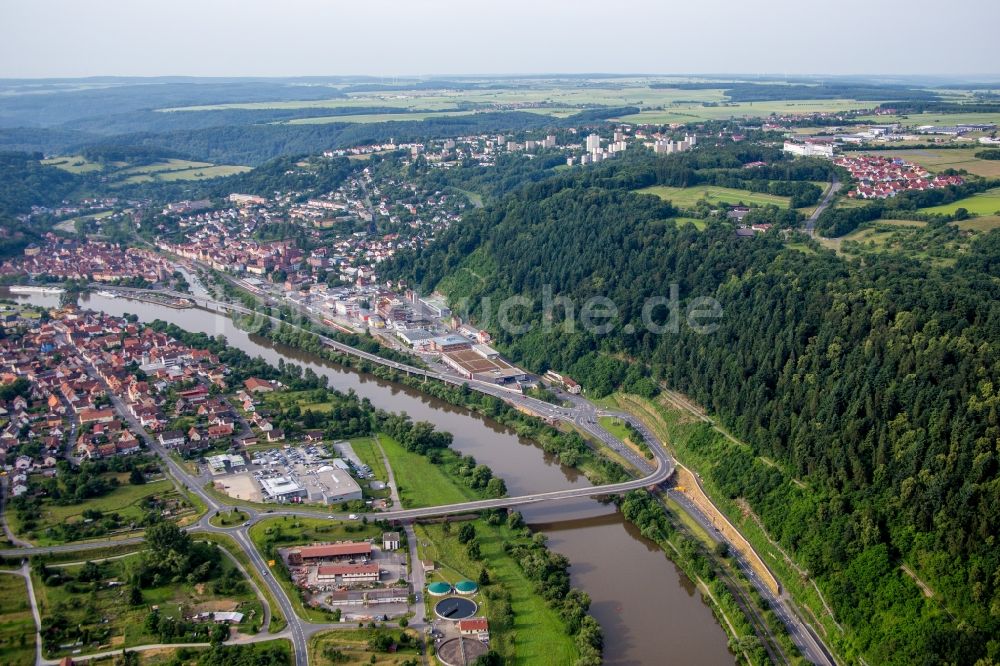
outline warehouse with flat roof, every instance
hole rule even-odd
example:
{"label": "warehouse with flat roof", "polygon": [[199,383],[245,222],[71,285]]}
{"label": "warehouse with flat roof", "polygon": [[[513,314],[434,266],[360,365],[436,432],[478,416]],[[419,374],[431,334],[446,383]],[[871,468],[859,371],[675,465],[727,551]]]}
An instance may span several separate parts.
{"label": "warehouse with flat roof", "polygon": [[484,345],[477,345],[466,349],[443,352],[441,356],[443,362],[468,379],[475,379],[500,384],[508,383],[522,380],[526,378],[526,372],[506,362],[491,348]]}

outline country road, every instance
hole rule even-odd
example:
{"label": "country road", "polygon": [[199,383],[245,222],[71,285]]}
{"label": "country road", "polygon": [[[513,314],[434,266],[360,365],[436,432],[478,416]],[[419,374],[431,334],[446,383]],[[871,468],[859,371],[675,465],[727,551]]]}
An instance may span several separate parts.
{"label": "country road", "polygon": [[815,236],[815,224],[819,217],[830,205],[834,197],[840,189],[842,184],[835,174],[820,203],[809,217],[805,220],[805,232],[810,236]]}

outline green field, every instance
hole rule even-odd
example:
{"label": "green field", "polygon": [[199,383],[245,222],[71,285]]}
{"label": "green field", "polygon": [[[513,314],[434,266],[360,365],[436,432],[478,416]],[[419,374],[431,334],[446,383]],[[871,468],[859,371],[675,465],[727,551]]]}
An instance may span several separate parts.
{"label": "green field", "polygon": [[460,104],[476,108],[491,108],[495,105],[544,104],[545,106],[524,107],[525,111],[562,116],[596,105],[613,107],[628,106],[655,107],[679,102],[717,102],[725,100],[721,90],[727,84],[721,83],[719,89],[685,90],[673,88],[656,89],[648,87],[648,78],[616,79],[605,82],[597,81],[587,86],[554,84],[547,82],[520,86],[516,89],[498,90],[391,90],[349,94],[347,98],[335,98],[324,100],[311,100],[203,105],[158,109],[165,112],[218,110],[225,109],[295,109],[350,108],[380,106],[419,111],[454,110]]}
{"label": "green field", "polygon": [[35,662],[35,626],[31,611],[25,580],[21,576],[3,573],[0,577],[0,663],[11,666],[32,666]]}
{"label": "green field", "polygon": [[706,226],[706,220],[699,218],[677,217],[679,218],[673,218],[675,223],[680,226],[689,224],[702,231]]}
{"label": "green field", "polygon": [[376,445],[373,439],[369,437],[350,439],[351,447],[360,460],[370,468],[375,478],[384,482],[388,482],[388,475],[381,452]]}
{"label": "green field", "polygon": [[[179,618],[183,614],[234,608],[245,614],[244,622],[237,626],[245,633],[261,620],[263,608],[249,585],[239,594],[221,596],[212,592],[212,583],[192,585],[186,582],[168,582],[161,586],[142,589],[143,605],[131,606],[128,602],[128,585],[108,585],[115,581],[121,583],[127,580],[139,554],[133,554],[126,557],[97,563],[101,578],[97,583],[76,583],[46,584],[38,566],[32,569],[33,583],[43,623],[55,616],[64,618],[70,627],[78,626],[90,634],[93,642],[83,646],[84,651],[121,648],[159,642],[159,638],[146,633],[144,621],[152,605],[158,606],[162,616]],[[84,565],[74,564],[55,570],[75,576]],[[224,555],[220,561],[222,573],[236,568]]]}
{"label": "green field", "polygon": [[963,231],[988,232],[1000,228],[1000,215],[986,215],[953,223]]}
{"label": "green field", "polygon": [[988,178],[1000,178],[1000,160],[985,160],[975,157],[975,153],[982,151],[986,148],[981,146],[976,148],[934,149],[918,149],[891,151],[874,151],[867,154],[890,158],[900,158],[924,167],[933,173],[947,169],[965,170],[972,174]]}
{"label": "green field", "polygon": [[95,172],[103,170],[103,165],[99,163],[90,161],[78,154],[73,156],[60,156],[42,160],[41,163],[47,165],[57,167],[65,171],[76,174],[82,174]]}
{"label": "green field", "polygon": [[684,188],[664,186],[652,186],[635,191],[645,194],[653,194],[682,208],[693,208],[699,200],[704,200],[713,205],[740,204],[749,205],[753,204],[762,205],[772,204],[782,207],[787,207],[789,203],[789,198],[763,193],[713,186],[701,186]]}
{"label": "green field", "polygon": [[1000,188],[994,188],[948,204],[920,209],[924,213],[952,214],[959,208],[965,208],[970,214],[989,216],[1000,214]]}
{"label": "green field", "polygon": [[[481,498],[469,487],[454,482],[443,469],[441,465],[432,464],[426,457],[408,451],[393,439],[385,435],[380,435],[379,440],[385,451],[393,470],[403,508],[416,508],[443,505]],[[457,455],[451,449],[442,451],[443,465]]]}
{"label": "green field", "polygon": [[119,182],[126,184],[132,184],[150,182],[165,182],[191,180],[202,180],[212,178],[223,177],[250,171],[251,167],[235,165],[218,165],[214,166],[196,167],[150,172],[129,176]]}
{"label": "green field", "polygon": [[306,124],[325,124],[342,122],[347,123],[366,123],[400,121],[419,121],[431,118],[471,115],[473,111],[420,111],[409,113],[365,114],[356,115],[354,114],[312,117],[295,119],[286,122],[289,124],[295,125]]}
{"label": "green field", "polygon": [[[534,590],[533,583],[527,578],[513,558],[504,552],[503,545],[516,539],[516,535],[506,525],[490,526],[482,519],[474,523],[482,555],[481,563],[470,559],[465,546],[457,540],[458,523],[451,525],[447,536],[441,524],[416,526],[421,559],[431,559],[439,566],[428,578],[428,582],[443,580],[453,584],[462,579],[476,580],[481,567],[486,566],[494,585],[501,587],[510,594],[510,603],[514,621],[514,631],[491,631],[492,647],[509,658],[505,663],[520,664],[572,664],[577,652],[572,638],[568,635],[563,621]],[[493,621],[493,602],[485,592],[475,598],[481,606],[480,613]]]}
{"label": "green field", "polygon": [[866,108],[876,105],[879,102],[860,102],[853,100],[796,100],[728,103],[715,106],[704,106],[700,104],[678,104],[662,110],[644,110],[637,114],[627,115],[617,119],[623,122],[656,124],[685,123],[707,120],[716,120],[747,117],[765,117],[774,114],[804,114],[818,112],[832,112]]}
{"label": "green field", "polygon": [[893,123],[900,123],[905,126],[916,127],[927,125],[938,125],[977,124],[993,123],[1000,125],[1000,113],[959,113],[953,114],[929,113],[922,114],[867,116],[859,117],[859,120],[880,124]]}

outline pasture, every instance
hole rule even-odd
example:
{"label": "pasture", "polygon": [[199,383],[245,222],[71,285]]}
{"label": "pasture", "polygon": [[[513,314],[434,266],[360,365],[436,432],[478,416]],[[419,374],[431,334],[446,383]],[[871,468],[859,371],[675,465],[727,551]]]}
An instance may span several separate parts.
{"label": "pasture", "polygon": [[1000,125],[1000,113],[951,113],[945,114],[935,112],[931,113],[900,115],[861,116],[859,120],[880,124],[891,123],[900,123],[905,126],[916,127],[927,125],[946,125],[994,123]]}
{"label": "pasture", "polygon": [[1000,188],[994,188],[950,203],[921,209],[922,213],[952,214],[959,208],[964,208],[970,213],[976,215],[990,216],[1000,214]]}
{"label": "pasture", "polygon": [[996,229],[1000,229],[1000,215],[987,215],[952,223],[960,229],[964,231],[983,232],[988,232]]}
{"label": "pasture", "polygon": [[787,207],[789,203],[789,198],[763,193],[752,192],[744,190],[706,185],[684,188],[664,186],[653,186],[637,190],[638,193],[657,195],[662,199],[671,201],[674,205],[683,208],[693,208],[699,201],[704,200],[713,205],[721,205],[726,204],[733,205],[740,204],[749,205],[753,204],[762,205],[772,204],[782,207]]}

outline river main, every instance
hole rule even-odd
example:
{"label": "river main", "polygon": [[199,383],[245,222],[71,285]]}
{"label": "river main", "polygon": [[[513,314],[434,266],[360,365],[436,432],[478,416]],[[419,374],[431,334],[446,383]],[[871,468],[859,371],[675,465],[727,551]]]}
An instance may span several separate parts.
{"label": "river main", "polygon": [[[591,611],[605,632],[605,663],[626,665],[684,663],[733,664],[734,658],[727,648],[727,637],[687,577],[651,542],[645,539],[611,507],[587,498],[548,505],[533,505],[522,508],[527,523],[548,537],[550,547],[570,559],[572,584],[586,591],[592,599]],[[587,479],[572,469],[560,465],[530,441],[519,438],[513,431],[495,422],[412,389],[348,369],[303,352],[249,334],[235,327],[230,319],[201,309],[175,310],[167,307],[91,294],[82,296],[80,306],[117,315],[133,313],[143,321],[162,319],[190,331],[225,336],[229,344],[277,365],[279,360],[296,363],[328,378],[330,387],[344,391],[353,390],[383,410],[406,413],[415,420],[425,420],[454,435],[453,447],[488,465],[506,481],[510,494],[515,495],[587,485]],[[46,307],[58,307],[58,297],[36,294],[11,294],[3,288],[2,297]]]}

